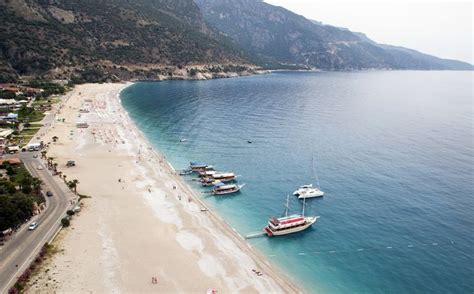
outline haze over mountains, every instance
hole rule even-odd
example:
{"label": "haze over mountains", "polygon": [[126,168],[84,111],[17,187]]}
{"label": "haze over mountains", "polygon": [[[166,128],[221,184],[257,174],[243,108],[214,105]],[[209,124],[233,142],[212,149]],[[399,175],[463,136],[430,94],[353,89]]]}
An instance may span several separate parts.
{"label": "haze over mountains", "polygon": [[328,70],[353,70],[374,68],[379,69],[387,68],[394,69],[472,69],[471,65],[458,61],[442,59],[405,48],[378,44],[368,38],[364,34],[352,32],[346,29],[323,24],[313,20],[309,20],[286,9],[255,0],[196,0],[206,20],[235,40],[239,45],[268,63],[285,63],[305,66]]}
{"label": "haze over mountains", "polygon": [[441,59],[406,48],[377,44],[362,34],[312,21],[280,7],[273,6],[258,0],[158,0],[104,0],[100,1],[82,0],[0,0],[0,14],[2,18],[0,25],[0,81],[14,80],[20,76],[41,76],[53,78],[68,78],[75,77],[87,80],[100,80],[104,78],[153,78],[159,75],[169,74],[169,67],[202,64],[233,65],[225,69],[213,67],[215,71],[242,69],[251,64],[271,68],[313,68],[326,70],[393,69],[454,69],[473,70],[472,65],[463,62]]}

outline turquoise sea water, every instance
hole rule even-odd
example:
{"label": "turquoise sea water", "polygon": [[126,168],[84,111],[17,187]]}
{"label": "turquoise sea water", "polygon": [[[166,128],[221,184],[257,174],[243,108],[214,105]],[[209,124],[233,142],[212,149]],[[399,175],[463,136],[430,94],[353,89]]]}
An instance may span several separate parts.
{"label": "turquoise sea water", "polygon": [[[309,292],[338,293],[474,293],[474,207],[473,74],[469,72],[377,71],[373,72],[333,73],[281,72],[267,75],[205,81],[173,81],[136,83],[122,92],[122,103],[132,118],[149,139],[177,169],[186,167],[190,160],[210,162],[221,170],[232,170],[241,176],[239,181],[247,184],[239,195],[218,198],[203,196],[206,202],[243,235],[261,230],[270,215],[281,215],[286,196],[298,187],[311,181],[311,159],[314,154],[324,198],[307,201],[306,213],[321,215],[315,226],[301,233],[280,237],[250,239],[251,243]],[[301,208],[301,203],[292,195],[290,206],[298,213]],[[203,190],[187,176],[187,181],[199,191]],[[180,143],[180,138],[186,138],[188,142]]]}

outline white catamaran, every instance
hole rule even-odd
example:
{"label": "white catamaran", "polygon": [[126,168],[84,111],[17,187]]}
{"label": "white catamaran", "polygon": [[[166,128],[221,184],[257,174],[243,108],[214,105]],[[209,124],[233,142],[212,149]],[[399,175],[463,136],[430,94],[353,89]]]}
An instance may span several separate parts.
{"label": "white catamaran", "polygon": [[314,187],[313,184],[309,184],[300,186],[296,191],[294,191],[293,195],[298,196],[299,199],[304,199],[308,198],[321,197],[324,195],[324,192],[320,190],[319,179],[317,172],[315,169],[314,160],[314,156],[312,159],[312,176],[316,178],[317,183],[317,187]]}
{"label": "white catamaran", "polygon": [[301,231],[306,229],[316,222],[319,216],[304,216],[305,204],[305,200],[303,203],[302,214],[298,214],[288,215],[289,207],[289,195],[288,195],[286,204],[285,209],[285,216],[280,218],[272,217],[269,218],[268,225],[264,228],[264,232],[269,236],[275,236],[284,235]]}

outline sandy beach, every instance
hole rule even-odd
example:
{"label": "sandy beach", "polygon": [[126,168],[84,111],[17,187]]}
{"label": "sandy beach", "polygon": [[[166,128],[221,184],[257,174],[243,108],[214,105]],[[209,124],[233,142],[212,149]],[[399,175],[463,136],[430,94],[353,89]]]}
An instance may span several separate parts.
{"label": "sandy beach", "polygon": [[[73,218],[71,227],[63,230],[55,243],[59,251],[34,280],[29,290],[35,292],[77,293],[82,292],[106,293],[115,292],[133,293],[144,292],[182,292],[205,293],[214,288],[219,293],[231,292],[292,293],[300,291],[289,280],[275,269],[214,213],[201,210],[205,206],[164,159],[147,141],[134,125],[120,104],[119,93],[128,84],[89,84],[77,86],[61,106],[56,119],[42,139],[48,143],[54,135],[60,139],[51,145],[47,153],[59,164],[58,169],[66,175],[68,180],[79,179],[78,192],[92,197],[83,200],[84,205],[80,215]],[[77,120],[89,123],[89,128],[76,128]],[[74,160],[77,166],[70,168],[66,167],[67,160]],[[257,276],[253,270],[261,271],[263,275]]]}

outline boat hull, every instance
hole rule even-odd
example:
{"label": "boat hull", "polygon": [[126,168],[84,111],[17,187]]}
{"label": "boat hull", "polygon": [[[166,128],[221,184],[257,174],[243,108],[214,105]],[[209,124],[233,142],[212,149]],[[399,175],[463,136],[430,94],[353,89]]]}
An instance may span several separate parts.
{"label": "boat hull", "polygon": [[290,234],[299,232],[304,230],[308,228],[315,223],[318,218],[319,217],[306,217],[306,223],[302,225],[282,230],[271,230],[267,225],[264,230],[267,234],[269,236],[278,236]]}
{"label": "boat hull", "polygon": [[298,199],[311,198],[321,197],[324,196],[324,192],[320,191],[314,191],[316,192],[306,193],[300,193],[296,196],[298,196]]}
{"label": "boat hull", "polygon": [[245,184],[241,185],[237,185],[237,188],[235,190],[221,191],[217,191],[213,190],[212,193],[213,195],[218,196],[226,195],[230,194],[237,193],[243,188]]}

